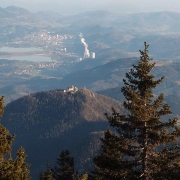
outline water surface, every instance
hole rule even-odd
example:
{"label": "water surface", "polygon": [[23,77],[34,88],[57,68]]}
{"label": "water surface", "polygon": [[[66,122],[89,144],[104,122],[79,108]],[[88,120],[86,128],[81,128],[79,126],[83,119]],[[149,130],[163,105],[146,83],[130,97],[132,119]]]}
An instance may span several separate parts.
{"label": "water surface", "polygon": [[50,58],[52,57],[42,56],[35,55],[29,56],[31,55],[27,56],[15,56],[7,58],[3,58],[5,59],[12,60],[19,60],[24,61],[22,60],[37,62],[50,62],[55,61]]}
{"label": "water surface", "polygon": [[39,51],[43,51],[43,49],[39,48],[33,48],[35,47],[29,48],[21,48],[7,47],[2,47],[1,49],[0,47],[0,52],[28,52]]}

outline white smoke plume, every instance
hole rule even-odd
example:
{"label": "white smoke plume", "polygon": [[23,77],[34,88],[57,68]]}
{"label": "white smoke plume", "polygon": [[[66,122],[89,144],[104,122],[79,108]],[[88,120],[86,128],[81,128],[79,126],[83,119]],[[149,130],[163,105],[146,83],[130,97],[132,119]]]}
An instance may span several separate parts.
{"label": "white smoke plume", "polygon": [[88,44],[86,43],[84,38],[83,37],[82,33],[80,33],[80,36],[79,34],[81,41],[81,43],[84,45],[85,49],[84,54],[84,58],[89,58],[90,56],[90,54],[88,48]]}

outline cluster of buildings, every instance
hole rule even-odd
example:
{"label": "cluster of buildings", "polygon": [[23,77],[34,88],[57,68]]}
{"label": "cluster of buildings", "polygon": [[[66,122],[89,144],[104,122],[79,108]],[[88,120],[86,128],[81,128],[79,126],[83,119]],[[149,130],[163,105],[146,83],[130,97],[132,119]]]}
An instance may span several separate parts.
{"label": "cluster of buildings", "polygon": [[73,85],[72,86],[67,88],[67,89],[64,90],[64,93],[69,92],[74,93],[78,91],[78,88]]}
{"label": "cluster of buildings", "polygon": [[60,66],[60,63],[50,62],[41,62],[43,63],[38,63],[37,67],[38,65],[38,68],[56,68]]}
{"label": "cluster of buildings", "polygon": [[35,33],[25,36],[25,38],[26,38],[33,41],[44,41],[49,42],[55,44],[56,44],[61,41],[64,40],[73,38],[72,36],[68,35],[57,35],[59,34],[55,35],[50,35],[50,33],[48,32],[37,32],[39,33]]}

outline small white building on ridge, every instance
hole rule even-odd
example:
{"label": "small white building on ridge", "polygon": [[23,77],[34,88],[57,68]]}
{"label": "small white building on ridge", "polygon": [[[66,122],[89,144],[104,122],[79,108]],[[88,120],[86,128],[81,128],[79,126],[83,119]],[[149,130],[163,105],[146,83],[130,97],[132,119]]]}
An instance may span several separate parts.
{"label": "small white building on ridge", "polygon": [[74,93],[78,91],[78,88],[73,85],[70,87],[68,87],[65,91],[64,89],[64,93],[69,92],[70,92]]}

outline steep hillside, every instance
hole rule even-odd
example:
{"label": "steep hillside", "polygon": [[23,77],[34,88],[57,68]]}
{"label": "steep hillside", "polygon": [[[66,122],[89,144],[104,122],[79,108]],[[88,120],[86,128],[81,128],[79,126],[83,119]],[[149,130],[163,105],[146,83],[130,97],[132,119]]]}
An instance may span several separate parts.
{"label": "steep hillside", "polygon": [[[173,114],[172,116],[175,117],[180,117],[180,95],[178,94],[173,94],[169,95],[166,95],[164,99],[167,104],[171,107],[171,110]],[[109,97],[112,98],[121,102],[125,101],[125,99],[121,91],[121,88],[119,87],[115,87],[117,88],[112,88],[96,92],[99,94],[101,94]],[[161,93],[164,93],[163,89]]]}
{"label": "steep hillside", "polygon": [[105,112],[110,113],[112,105],[121,113],[123,109],[121,103],[105,96],[94,93],[86,89],[81,89],[74,93],[68,92],[64,93],[62,90],[58,89],[57,90],[34,93],[23,97],[9,104],[5,108],[5,112],[1,121],[3,125],[9,129],[12,134],[15,133],[17,137],[14,144],[14,149],[20,146],[24,146],[28,155],[28,160],[31,164],[32,176],[37,178],[37,173],[43,168],[47,162],[53,163],[62,149],[69,149],[75,157],[77,167],[83,170],[83,167],[88,168],[90,164],[92,155],[96,153],[101,143],[95,137],[100,137],[98,132],[106,129],[108,125],[104,114]]}
{"label": "steep hillside", "polygon": [[69,85],[70,84],[74,84],[79,87],[84,87],[84,86],[93,91],[97,91],[99,90],[106,89],[119,86],[122,84],[122,80],[124,77],[126,72],[131,68],[132,64],[137,62],[138,60],[138,58],[126,58],[122,59],[119,59],[115,61],[110,62],[106,64],[98,66],[93,68],[80,71],[67,75],[60,83],[62,87],[65,87]]}
{"label": "steep hillside", "polygon": [[99,91],[96,92],[99,94],[101,94],[109,97],[119,101],[122,102],[125,100],[125,99],[121,91],[121,87],[117,87],[115,88],[111,88]]}
{"label": "steep hillside", "polygon": [[[74,84],[79,87],[86,87],[91,90],[94,91],[98,91],[107,89],[111,88],[122,87],[123,85],[123,81],[122,81],[125,77],[126,72],[128,72],[132,66],[132,64],[136,64],[139,59],[140,58],[122,58],[124,59],[119,59],[93,68],[80,71],[70,74],[63,78],[60,84],[61,87],[65,87],[69,85],[70,84]],[[169,94],[173,94],[171,93],[179,94],[180,90],[179,82],[180,74],[178,68],[179,67],[178,63],[167,64],[163,63],[160,66],[158,61],[156,66],[153,71],[152,74],[154,74],[156,78],[159,78],[165,75],[165,79],[162,84],[159,85],[155,91],[155,93],[164,92],[162,93]]]}

